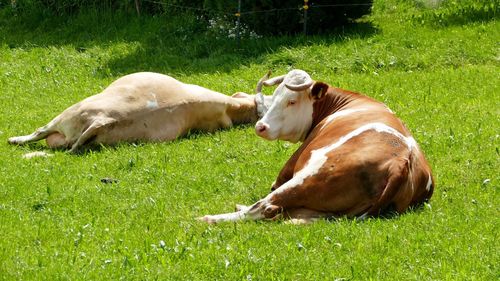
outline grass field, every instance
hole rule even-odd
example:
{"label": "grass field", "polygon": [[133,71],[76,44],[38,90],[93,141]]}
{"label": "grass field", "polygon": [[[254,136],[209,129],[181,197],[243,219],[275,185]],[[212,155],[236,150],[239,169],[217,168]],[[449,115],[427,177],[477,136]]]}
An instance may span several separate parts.
{"label": "grass field", "polygon": [[[375,0],[373,13],[357,25],[323,36],[243,39],[239,49],[234,41],[203,31],[193,17],[166,18],[91,12],[69,18],[45,19],[34,17],[29,21],[4,9],[0,13],[0,280],[297,280],[498,280],[500,276],[499,210],[500,132],[500,22],[479,8],[458,6],[433,8],[422,5],[426,1]],[[364,93],[385,102],[410,128],[431,163],[436,180],[436,190],[430,203],[423,208],[389,219],[321,221],[310,225],[298,226],[275,222],[249,222],[208,225],[195,220],[197,216],[231,211],[236,203],[249,204],[266,195],[279,170],[298,145],[284,142],[268,142],[257,137],[249,125],[209,134],[196,134],[170,143],[152,144],[124,144],[78,155],[57,151],[50,158],[22,159],[24,153],[46,149],[44,142],[24,147],[9,146],[6,141],[9,136],[30,133],[70,105],[101,90],[121,75],[138,71],[157,71],[228,94],[238,91],[252,92],[255,82],[270,68],[279,75],[293,68],[305,69],[316,79],[344,88]],[[117,179],[118,183],[104,184],[99,180],[106,177]],[[498,1],[491,1],[492,8],[498,16]]]}

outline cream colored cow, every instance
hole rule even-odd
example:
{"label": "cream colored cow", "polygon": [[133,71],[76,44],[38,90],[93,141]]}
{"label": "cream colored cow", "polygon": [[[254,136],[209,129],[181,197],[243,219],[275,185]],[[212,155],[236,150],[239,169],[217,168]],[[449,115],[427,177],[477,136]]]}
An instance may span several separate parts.
{"label": "cream colored cow", "polygon": [[166,75],[148,72],[141,72],[124,76],[115,81],[101,93],[89,97],[69,107],[47,124],[29,135],[9,138],[8,143],[21,145],[30,142],[46,139],[48,146],[52,148],[69,148],[71,152],[75,152],[84,145],[91,144],[114,144],[119,142],[148,141],[160,142],[172,140],[184,135],[191,130],[213,131],[220,128],[228,128],[235,124],[250,123],[255,122],[258,118],[258,111],[263,114],[263,104],[266,99],[261,95],[254,96],[243,93],[236,93],[231,97],[196,85],[186,84]]}

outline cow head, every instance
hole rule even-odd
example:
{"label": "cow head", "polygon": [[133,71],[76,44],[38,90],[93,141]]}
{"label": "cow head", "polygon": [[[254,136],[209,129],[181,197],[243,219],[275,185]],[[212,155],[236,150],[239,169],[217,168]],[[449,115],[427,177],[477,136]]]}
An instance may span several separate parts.
{"label": "cow head", "polygon": [[263,82],[269,78],[271,71],[270,71],[261,78],[258,82],[256,86],[255,95],[249,95],[242,92],[238,92],[232,95],[233,98],[247,99],[248,100],[255,104],[257,118],[262,118],[265,113],[268,109],[272,101],[272,96],[263,95],[262,90]]}
{"label": "cow head", "polygon": [[266,139],[271,140],[279,139],[294,142],[303,141],[309,131],[312,124],[313,114],[313,102],[321,97],[324,91],[313,91],[313,86],[314,82],[306,72],[301,70],[291,70],[288,74],[266,80],[262,83],[266,86],[278,85],[273,94],[271,103],[264,115],[257,123],[255,127],[256,134]]}

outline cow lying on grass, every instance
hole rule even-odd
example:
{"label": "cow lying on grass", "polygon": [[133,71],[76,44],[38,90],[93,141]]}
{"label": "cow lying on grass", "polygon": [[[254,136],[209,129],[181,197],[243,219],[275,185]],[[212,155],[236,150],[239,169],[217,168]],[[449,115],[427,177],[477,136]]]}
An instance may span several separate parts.
{"label": "cow lying on grass", "polygon": [[304,142],[285,164],[272,187],[272,192],[262,199],[250,206],[238,206],[236,212],[202,217],[201,220],[211,223],[226,221],[270,219],[283,217],[297,223],[304,223],[318,218],[344,216],[355,217],[376,216],[388,211],[403,212],[412,206],[418,205],[429,199],[433,193],[434,183],[430,168],[422,152],[406,127],[384,104],[362,95],[333,87],[321,82],[314,82],[306,72],[299,70],[294,70],[285,75],[264,81],[267,86],[279,84],[272,97],[272,103],[265,114],[255,127],[257,135],[269,140],[279,139],[294,142]]}
{"label": "cow lying on grass", "polygon": [[7,141],[11,144],[21,144],[46,139],[48,146],[52,148],[69,148],[71,152],[75,152],[84,145],[91,144],[112,144],[129,141],[165,141],[172,140],[184,135],[191,130],[213,131],[220,128],[228,128],[235,124],[249,123],[254,122],[258,119],[258,113],[263,114],[263,109],[265,98],[261,95],[255,96],[242,93],[237,93],[230,97],[199,86],[183,83],[171,77],[157,73],[143,72],[128,75],[120,78],[107,87],[102,93],[89,97],[65,110],[46,125],[38,129],[31,135],[12,137]]}

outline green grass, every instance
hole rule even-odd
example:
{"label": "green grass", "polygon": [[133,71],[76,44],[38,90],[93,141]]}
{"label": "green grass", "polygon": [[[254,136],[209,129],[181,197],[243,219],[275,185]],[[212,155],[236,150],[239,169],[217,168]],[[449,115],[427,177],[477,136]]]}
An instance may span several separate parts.
{"label": "green grass", "polygon": [[[214,37],[188,18],[143,17],[139,19],[118,14],[102,17],[93,12],[70,18],[27,21],[4,10],[0,11],[0,252],[0,280],[109,280],[124,279],[201,280],[495,280],[500,277],[499,217],[500,119],[500,77],[499,21],[478,12],[469,21],[445,6],[435,10],[403,0],[375,0],[374,14],[357,25],[327,36],[244,39],[238,50],[234,41]],[[294,68],[306,69],[315,78],[344,88],[361,92],[383,101],[404,120],[425,152],[436,177],[436,190],[430,204],[421,209],[390,219],[320,221],[311,225],[297,226],[274,222],[249,222],[208,225],[195,220],[197,216],[231,211],[236,203],[249,204],[266,195],[279,170],[298,145],[281,142],[268,142],[255,136],[251,127],[239,127],[210,134],[196,134],[170,143],[133,145],[124,144],[74,156],[57,150],[51,158],[26,160],[20,157],[27,152],[45,149],[44,142],[24,147],[9,146],[5,141],[10,136],[29,133],[75,102],[98,92],[123,74],[146,70],[157,71],[228,94],[237,91],[252,92],[255,83],[269,67],[278,75]],[[118,179],[116,184],[102,184],[99,180],[106,177]],[[186,24],[183,32],[178,31],[180,19]]]}

